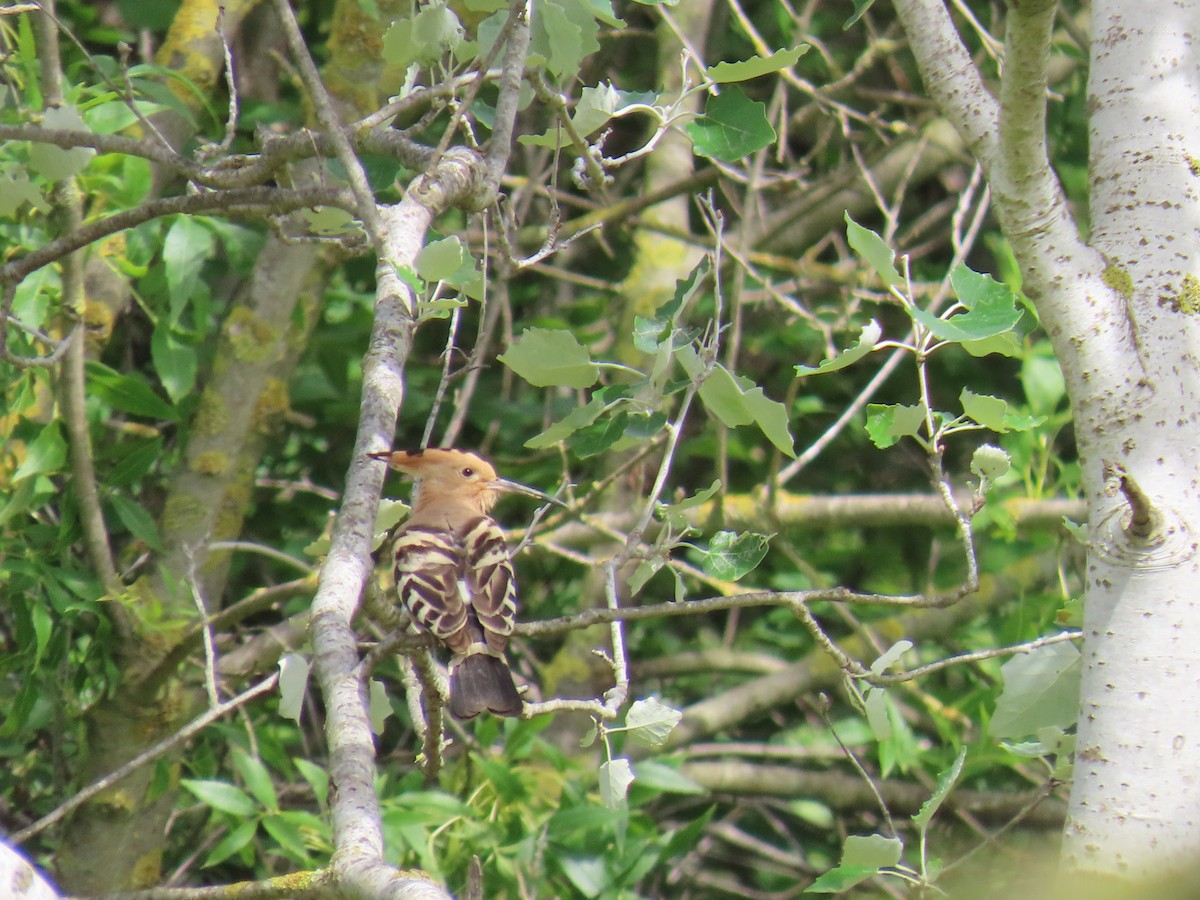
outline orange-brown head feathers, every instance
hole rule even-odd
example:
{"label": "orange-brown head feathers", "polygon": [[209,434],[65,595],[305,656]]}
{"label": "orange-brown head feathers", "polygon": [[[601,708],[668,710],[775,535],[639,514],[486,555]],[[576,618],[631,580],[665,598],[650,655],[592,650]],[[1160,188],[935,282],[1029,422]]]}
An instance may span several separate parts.
{"label": "orange-brown head feathers", "polygon": [[465,505],[485,515],[494,506],[502,492],[519,493],[553,502],[560,502],[537,490],[519,483],[500,478],[489,462],[473,452],[440,448],[429,448],[424,450],[387,452],[370,454],[373,458],[386,460],[392,468],[413,476],[418,488],[414,503],[416,509],[442,504]]}

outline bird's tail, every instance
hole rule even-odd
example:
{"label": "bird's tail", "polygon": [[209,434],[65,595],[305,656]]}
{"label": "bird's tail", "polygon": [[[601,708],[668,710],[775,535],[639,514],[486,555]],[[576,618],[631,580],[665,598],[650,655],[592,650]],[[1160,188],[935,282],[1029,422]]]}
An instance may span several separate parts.
{"label": "bird's tail", "polygon": [[522,703],[510,671],[504,660],[488,653],[478,652],[467,656],[450,669],[450,698],[449,707],[451,714],[460,719],[470,719],[482,712],[487,711],[499,716],[517,716],[521,713]]}

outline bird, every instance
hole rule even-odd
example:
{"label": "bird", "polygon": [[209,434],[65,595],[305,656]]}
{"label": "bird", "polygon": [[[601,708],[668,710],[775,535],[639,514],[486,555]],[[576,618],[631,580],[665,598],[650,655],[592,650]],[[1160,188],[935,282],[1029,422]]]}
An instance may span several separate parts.
{"label": "bird", "polygon": [[415,479],[412,512],[396,531],[392,548],[397,596],[416,622],[451,650],[449,711],[458,719],[470,719],[485,711],[500,716],[520,716],[522,703],[506,659],[506,648],[515,625],[518,602],[514,572],[503,529],[489,514],[503,492],[517,493],[564,505],[556,499],[532,487],[499,477],[491,463],[474,452],[447,448],[430,448],[414,451],[388,451],[368,454]]}

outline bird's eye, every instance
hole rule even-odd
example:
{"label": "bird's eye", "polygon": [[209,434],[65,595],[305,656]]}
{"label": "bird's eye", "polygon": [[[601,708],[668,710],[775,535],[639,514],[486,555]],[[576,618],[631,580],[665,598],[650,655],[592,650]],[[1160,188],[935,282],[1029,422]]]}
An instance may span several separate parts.
{"label": "bird's eye", "polygon": [[462,477],[467,478],[471,478],[474,474],[474,470],[470,467],[466,467],[461,470]]}

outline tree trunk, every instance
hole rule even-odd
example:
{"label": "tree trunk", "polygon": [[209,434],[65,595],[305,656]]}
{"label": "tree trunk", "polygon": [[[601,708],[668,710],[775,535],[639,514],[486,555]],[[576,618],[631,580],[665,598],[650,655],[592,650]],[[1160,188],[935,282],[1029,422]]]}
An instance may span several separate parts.
{"label": "tree trunk", "polygon": [[1195,860],[1200,844],[1195,824],[1200,807],[1200,710],[1193,700],[1200,677],[1200,592],[1200,565],[1196,553],[1200,503],[1195,446],[1200,435],[1200,390],[1195,356],[1200,306],[1200,208],[1196,203],[1200,174],[1200,115],[1194,35],[1200,34],[1200,3],[1099,1],[1093,7],[1092,57],[1089,88],[1092,245],[1107,260],[1103,278],[1124,297],[1125,320],[1096,320],[1093,331],[1120,329],[1131,337],[1125,353],[1108,364],[1123,375],[1123,384],[1095,399],[1097,418],[1076,425],[1091,487],[1090,549],[1086,585],[1084,665],[1075,776],[1063,855],[1068,868],[1138,877]]}

